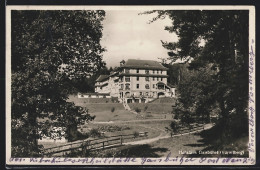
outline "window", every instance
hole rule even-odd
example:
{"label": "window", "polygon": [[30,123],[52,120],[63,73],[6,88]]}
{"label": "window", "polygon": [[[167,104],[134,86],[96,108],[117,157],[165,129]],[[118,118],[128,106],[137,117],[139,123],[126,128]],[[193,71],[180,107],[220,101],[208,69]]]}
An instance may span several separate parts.
{"label": "window", "polygon": [[130,90],[130,84],[126,84],[126,86],[125,84],[126,88],[125,86],[126,90]]}
{"label": "window", "polygon": [[147,96],[149,96],[149,93],[147,92],[144,94]]}
{"label": "window", "polygon": [[162,69],[161,71],[161,75],[163,73]]}
{"label": "window", "polygon": [[129,73],[129,69],[125,69],[125,73]]}
{"label": "window", "polygon": [[139,76],[138,77],[137,75],[136,80],[139,81]]}
{"label": "window", "polygon": [[157,74],[159,74],[159,70],[157,70]]}
{"label": "window", "polygon": [[139,84],[136,84],[136,88],[139,89]]}
{"label": "window", "polygon": [[163,81],[163,78],[161,78],[161,81]]}
{"label": "window", "polygon": [[136,73],[139,73],[139,69],[138,70],[137,68]]}
{"label": "window", "polygon": [[148,81],[149,81],[149,77],[146,77],[145,80]]}
{"label": "window", "polygon": [[149,89],[149,84],[146,84],[145,87],[147,89]]}
{"label": "window", "polygon": [[153,75],[155,72],[155,70],[153,70]]}
{"label": "window", "polygon": [[155,77],[153,77],[153,82],[155,79]]}
{"label": "window", "polygon": [[159,77],[157,77],[157,81],[159,81]]}
{"label": "window", "polygon": [[153,88],[155,88],[155,84],[153,84]]}
{"label": "window", "polygon": [[128,82],[130,82],[130,77],[125,77],[125,81]]}
{"label": "window", "polygon": [[140,96],[142,96],[142,92],[140,92]]}
{"label": "window", "polygon": [[145,73],[148,74],[149,74],[149,70],[145,70]]}
{"label": "window", "polygon": [[124,87],[124,84],[121,84],[121,89],[125,88]]}

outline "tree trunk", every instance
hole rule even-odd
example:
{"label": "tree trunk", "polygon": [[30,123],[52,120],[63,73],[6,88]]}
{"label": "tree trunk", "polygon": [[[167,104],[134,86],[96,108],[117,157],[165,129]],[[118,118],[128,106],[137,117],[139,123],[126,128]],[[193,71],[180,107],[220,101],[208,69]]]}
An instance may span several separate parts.
{"label": "tree trunk", "polygon": [[77,126],[76,124],[72,124],[68,126],[67,129],[67,136],[68,142],[70,142],[74,141],[78,139],[78,135]]}
{"label": "tree trunk", "polygon": [[36,112],[32,111],[33,112],[28,113],[28,123],[32,131],[32,132],[29,139],[30,140],[33,142],[29,144],[31,144],[34,146],[31,146],[31,148],[32,150],[28,152],[31,153],[33,156],[38,153],[38,137],[37,137],[38,135],[37,126],[38,128],[37,123],[37,119]]}

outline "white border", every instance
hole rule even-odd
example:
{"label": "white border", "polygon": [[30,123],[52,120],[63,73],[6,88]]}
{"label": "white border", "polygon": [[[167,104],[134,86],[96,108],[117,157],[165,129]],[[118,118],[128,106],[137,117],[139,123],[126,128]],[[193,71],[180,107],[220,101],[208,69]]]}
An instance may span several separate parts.
{"label": "white border", "polygon": [[[104,10],[249,10],[249,48],[251,48],[251,44],[253,50],[255,53],[255,43],[250,43],[253,41],[255,42],[255,7],[253,6],[210,6],[183,6],[177,5],[145,6],[53,6],[47,6],[7,6],[6,9],[6,162],[8,165],[142,165],[142,159],[138,158],[134,159],[138,162],[117,162],[106,163],[98,162],[100,163],[94,161],[92,164],[89,159],[89,163],[77,163],[67,162],[57,163],[53,164],[53,163],[40,162],[40,157],[37,162],[30,162],[30,158],[22,158],[16,162],[10,161],[11,151],[11,10],[99,10],[97,9]],[[237,158],[232,159],[228,158],[202,158],[207,160],[201,162],[200,158],[178,158],[178,160],[174,162],[165,162],[163,158],[149,158],[157,162],[147,162],[143,165],[251,165],[255,164],[256,155],[255,136],[256,135],[255,128],[255,112],[254,113],[253,118],[254,126],[252,126],[253,130],[251,133],[249,131],[249,141],[252,141],[253,144],[252,148],[255,152],[249,152],[249,158],[247,159],[247,163],[243,163],[244,158],[239,158],[242,161],[238,161]],[[255,101],[255,54],[253,57],[253,62],[251,66],[254,68],[252,73],[253,79],[252,78],[253,85],[251,90],[253,93],[252,99]],[[255,102],[254,103],[249,103],[249,107],[251,107],[255,110]],[[97,160],[103,161],[107,158],[94,158]],[[78,160],[84,158],[72,158],[72,160]],[[54,158],[45,158],[51,160]],[[231,162],[237,160],[238,162]],[[250,113],[249,116],[250,119]]]}

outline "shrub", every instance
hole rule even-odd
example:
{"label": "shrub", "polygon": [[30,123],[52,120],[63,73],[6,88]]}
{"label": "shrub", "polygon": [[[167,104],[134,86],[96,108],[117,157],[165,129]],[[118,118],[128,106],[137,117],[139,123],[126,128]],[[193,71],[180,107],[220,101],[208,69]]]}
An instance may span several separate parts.
{"label": "shrub", "polygon": [[112,107],[111,110],[112,114],[115,110],[115,107]]}
{"label": "shrub", "polygon": [[135,131],[134,130],[133,136],[134,134],[134,138],[135,138],[139,136],[139,132]]}
{"label": "shrub", "polygon": [[153,115],[151,114],[146,114],[146,117],[149,118],[153,117]]}
{"label": "shrub", "polygon": [[138,113],[142,112],[141,111],[141,109],[140,109],[137,107],[136,106],[135,111]]}
{"label": "shrub", "polygon": [[178,122],[172,121],[174,122],[171,122],[170,126],[174,133],[177,133],[179,130],[180,126]]}
{"label": "shrub", "polygon": [[148,105],[147,104],[144,108],[144,112],[145,111],[148,109]]}
{"label": "shrub", "polygon": [[179,114],[175,114],[174,117],[174,119],[179,119]]}
{"label": "shrub", "polygon": [[94,138],[99,137],[101,137],[101,132],[97,129],[91,129],[89,133],[89,136]]}

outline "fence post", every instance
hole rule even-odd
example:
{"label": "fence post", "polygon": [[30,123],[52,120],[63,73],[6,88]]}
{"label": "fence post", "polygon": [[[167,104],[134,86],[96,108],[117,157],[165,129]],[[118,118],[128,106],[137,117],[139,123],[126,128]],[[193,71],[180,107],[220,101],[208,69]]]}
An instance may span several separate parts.
{"label": "fence post", "polygon": [[123,139],[121,134],[120,136],[120,140],[121,146],[123,143]]}
{"label": "fence post", "polygon": [[82,157],[85,157],[86,149],[85,143],[83,139],[82,146]]}

